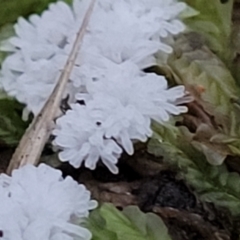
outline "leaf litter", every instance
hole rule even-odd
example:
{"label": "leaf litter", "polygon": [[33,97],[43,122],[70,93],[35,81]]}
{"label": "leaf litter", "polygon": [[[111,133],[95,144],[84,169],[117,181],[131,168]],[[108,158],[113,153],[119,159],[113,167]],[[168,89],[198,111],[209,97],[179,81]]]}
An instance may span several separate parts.
{"label": "leaf litter", "polygon": [[166,162],[162,161],[159,162],[159,158],[140,149],[130,160],[134,161],[137,157],[139,161],[146,162],[145,159],[148,159],[147,164],[157,163],[159,166],[156,175],[146,171],[142,174],[138,172],[123,158],[119,166],[120,171],[118,175],[110,174],[104,166],[92,171],[82,168],[77,170],[65,164],[60,167],[64,174],[74,176],[80,183],[84,183],[92,193],[94,198],[101,203],[111,203],[120,210],[124,209],[128,206],[136,205],[144,212],[152,212],[161,217],[168,228],[169,234],[173,240],[192,239],[236,239],[240,231],[239,225],[240,221],[237,217],[233,218],[227,209],[215,206],[214,204],[201,201],[193,190],[178,173],[175,167],[170,165]]}

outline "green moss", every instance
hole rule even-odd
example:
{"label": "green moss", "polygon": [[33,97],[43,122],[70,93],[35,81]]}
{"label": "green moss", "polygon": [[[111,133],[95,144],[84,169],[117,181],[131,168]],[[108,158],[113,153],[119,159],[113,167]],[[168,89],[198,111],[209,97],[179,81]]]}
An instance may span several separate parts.
{"label": "green moss", "polygon": [[[0,28],[4,25],[8,23],[14,23],[20,15],[21,16],[26,17],[34,13],[40,13],[45,9],[46,9],[50,2],[56,2],[56,0],[20,0],[22,1],[16,0],[1,0],[0,3]],[[70,0],[66,0],[64,1],[69,3],[72,1]]]}

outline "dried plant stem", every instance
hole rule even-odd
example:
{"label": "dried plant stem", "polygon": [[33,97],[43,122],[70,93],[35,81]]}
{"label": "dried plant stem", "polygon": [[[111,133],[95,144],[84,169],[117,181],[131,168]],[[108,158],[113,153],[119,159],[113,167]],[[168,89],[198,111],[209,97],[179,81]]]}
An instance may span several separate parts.
{"label": "dried plant stem", "polygon": [[57,84],[48,100],[39,114],[38,114],[24,134],[11,160],[7,170],[7,174],[11,174],[12,170],[20,167],[26,164],[37,164],[43,149],[51,133],[54,124],[53,122],[56,117],[59,108],[63,93],[66,88],[70,75],[75,63],[78,54],[82,43],[83,38],[93,10],[96,0],[92,0],[87,11],[80,29],[76,37],[73,47],[63,70],[60,76]]}

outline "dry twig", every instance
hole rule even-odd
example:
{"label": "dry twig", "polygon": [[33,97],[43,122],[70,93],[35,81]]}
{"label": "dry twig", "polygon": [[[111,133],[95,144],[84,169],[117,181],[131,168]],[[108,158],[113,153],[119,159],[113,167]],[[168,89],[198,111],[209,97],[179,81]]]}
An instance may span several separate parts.
{"label": "dry twig", "polygon": [[78,54],[81,46],[82,41],[94,7],[96,0],[92,0],[87,11],[80,29],[76,37],[72,50],[70,54],[63,70],[57,84],[48,100],[39,114],[38,114],[24,134],[13,156],[8,167],[7,172],[10,175],[13,170],[26,164],[37,164],[43,149],[51,133],[54,119],[55,119],[59,108],[63,93],[65,89]]}

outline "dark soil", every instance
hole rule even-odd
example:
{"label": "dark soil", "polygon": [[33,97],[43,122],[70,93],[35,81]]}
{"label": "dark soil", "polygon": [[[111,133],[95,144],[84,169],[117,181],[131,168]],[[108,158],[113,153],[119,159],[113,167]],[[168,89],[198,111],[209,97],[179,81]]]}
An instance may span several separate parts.
{"label": "dark soil", "polygon": [[[202,203],[198,198],[182,179],[180,179],[175,171],[168,166],[161,166],[154,176],[152,173],[147,176],[146,171],[137,167],[130,161],[128,165],[128,159],[124,159],[119,166],[120,171],[118,175],[111,174],[105,167],[101,165],[94,171],[90,171],[83,168],[79,170],[75,170],[66,164],[62,165],[62,170],[66,175],[70,174],[83,183],[91,190],[94,198],[101,202],[110,202],[120,209],[128,205],[138,205],[143,212],[153,212],[159,215],[164,221],[168,228],[173,240],[238,240],[240,230],[239,225],[240,221],[231,217],[227,210],[223,209],[216,209],[212,204],[206,203]],[[153,157],[146,153],[141,152],[141,154],[137,153],[132,158],[147,158],[149,162]],[[144,172],[144,176],[140,173]]]}
{"label": "dark soil", "polygon": [[152,210],[153,206],[166,207],[170,207],[179,209],[183,210],[195,208],[196,204],[196,200],[194,195],[190,192],[186,186],[183,181],[177,181],[174,173],[170,171],[164,171],[155,176],[148,179],[141,185],[139,189],[135,192],[139,198],[139,205],[142,210],[147,211]]}

